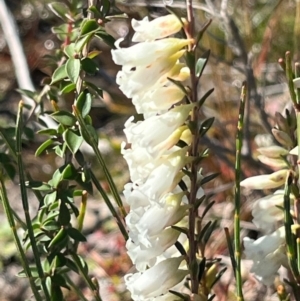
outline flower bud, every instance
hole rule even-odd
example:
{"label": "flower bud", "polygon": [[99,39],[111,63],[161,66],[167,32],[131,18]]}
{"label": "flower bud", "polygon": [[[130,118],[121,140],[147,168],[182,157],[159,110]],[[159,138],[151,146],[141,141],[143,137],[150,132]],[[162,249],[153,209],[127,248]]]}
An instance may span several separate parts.
{"label": "flower bud", "polygon": [[240,183],[241,186],[250,189],[270,189],[277,188],[285,183],[288,172],[288,171],[289,170],[285,169],[284,170],[280,170],[273,173],[269,175],[262,175],[250,177],[244,180]]}
{"label": "flower bud", "polygon": [[275,128],[274,129],[273,127],[272,132],[275,138],[278,142],[284,146],[289,147],[289,148],[293,147],[293,142],[288,134],[282,131]]}
{"label": "flower bud", "polygon": [[276,145],[272,145],[272,146],[258,148],[257,151],[261,154],[270,158],[281,158],[279,157],[284,156],[288,155],[288,150],[282,147]]}
{"label": "flower bud", "polygon": [[283,158],[271,158],[267,156],[263,155],[260,155],[257,157],[259,161],[273,168],[278,169],[284,168],[287,167],[287,164]]}

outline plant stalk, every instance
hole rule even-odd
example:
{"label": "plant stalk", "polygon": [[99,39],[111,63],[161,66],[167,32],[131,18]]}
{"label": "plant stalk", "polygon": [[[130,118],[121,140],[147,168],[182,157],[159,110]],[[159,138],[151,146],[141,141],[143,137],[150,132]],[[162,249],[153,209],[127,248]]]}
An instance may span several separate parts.
{"label": "plant stalk", "polygon": [[49,292],[46,284],[44,272],[41,263],[40,259],[40,255],[36,244],[33,227],[32,228],[32,223],[29,212],[29,207],[27,193],[25,183],[25,175],[22,156],[22,138],[23,120],[22,116],[24,103],[20,100],[18,113],[17,117],[16,130],[16,151],[19,174],[19,178],[21,191],[21,196],[27,229],[32,249],[34,255],[34,259],[36,264],[37,270],[45,296],[46,301],[50,301],[51,300]]}
{"label": "plant stalk", "polygon": [[239,114],[237,127],[236,142],[236,151],[235,174],[235,193],[234,198],[235,202],[234,223],[234,240],[235,262],[235,272],[236,282],[237,300],[242,301],[244,300],[242,288],[241,263],[241,252],[240,229],[240,211],[241,205],[240,198],[241,194],[240,192],[241,170],[241,153],[243,141],[243,132],[244,120],[245,104],[247,97],[247,87],[245,82],[242,87],[240,102]]}

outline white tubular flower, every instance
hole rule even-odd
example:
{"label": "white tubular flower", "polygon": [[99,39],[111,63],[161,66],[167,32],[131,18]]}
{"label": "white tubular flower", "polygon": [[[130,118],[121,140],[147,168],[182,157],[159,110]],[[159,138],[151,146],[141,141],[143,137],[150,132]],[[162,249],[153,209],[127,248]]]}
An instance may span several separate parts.
{"label": "white tubular flower", "polygon": [[[178,183],[177,181],[176,175],[184,165],[192,161],[193,159],[185,156],[186,148],[183,150],[174,146],[172,150],[154,161],[144,149],[140,149],[137,151],[133,151],[129,149],[122,152],[126,160],[129,167],[131,180],[136,184],[132,187],[139,190],[146,195],[150,196],[155,188],[151,186],[157,181],[159,182],[156,191],[163,191],[155,196],[160,195],[165,192],[166,193],[170,191],[174,185]],[[164,172],[165,176],[163,180],[159,181],[161,172]]]}
{"label": "white tubular flower", "polygon": [[[194,43],[194,39],[165,38],[179,31],[182,27],[182,23],[173,14],[150,21],[146,18],[141,21],[132,20],[132,26],[135,31],[133,42],[142,42],[125,49],[119,47],[121,39],[116,42],[117,49],[112,51],[112,57],[115,63],[122,66],[122,70],[118,72],[116,81],[124,94],[132,99],[138,113],[143,113],[144,121],[135,122],[133,117],[129,118],[125,125],[125,133],[127,140],[121,147],[121,152],[129,167],[131,183],[124,186],[124,198],[131,209],[125,219],[129,235],[126,246],[130,257],[139,272],[125,276],[125,282],[133,300],[156,301],[173,301],[179,299],[167,291],[171,289],[181,290],[184,279],[188,273],[186,265],[181,265],[183,258],[174,246],[177,240],[181,240],[180,233],[171,227],[176,224],[184,223],[189,207],[186,195],[180,188],[178,184],[185,175],[181,169],[194,160],[187,155],[192,134],[185,123],[194,105],[176,105],[184,98],[185,93],[170,81],[169,78],[179,81],[185,81],[190,75],[190,69],[178,61],[184,54],[189,46]],[[180,139],[186,142],[187,146],[182,148],[177,145]],[[199,188],[198,195],[204,192]]]}
{"label": "white tubular flower", "polygon": [[253,265],[251,270],[260,281],[267,285],[271,285],[273,283],[276,273],[281,265],[286,265],[287,261],[285,246],[285,231],[283,226],[269,235],[263,236],[255,241],[247,237],[243,239],[245,250],[245,254],[247,259],[253,260]]}
{"label": "white tubular flower", "polygon": [[[261,198],[254,202],[252,212],[253,219],[253,223],[260,229],[264,231],[264,233],[268,233],[274,230],[274,229],[278,224],[279,222],[283,221],[284,215],[283,210],[277,207],[278,206],[283,207],[284,195],[284,190],[277,190],[274,194]],[[290,198],[292,204],[294,200],[294,197],[291,193]]]}
{"label": "white tubular flower", "polygon": [[188,273],[188,271],[179,269],[180,264],[183,260],[183,256],[178,258],[173,258],[167,259],[163,261],[152,267],[144,272],[141,272],[133,274],[129,274],[125,276],[125,282],[127,287],[131,293],[133,300],[145,300],[150,299],[152,297],[159,297],[159,296],[167,293],[169,289],[170,289],[183,280]]}
{"label": "white tubular flower", "polygon": [[123,195],[124,193],[126,203],[134,210],[140,207],[145,207],[149,205],[150,205],[149,199],[147,197],[143,192],[137,189],[134,188],[138,187],[134,184],[132,183],[127,183],[124,187]]}
{"label": "white tubular flower", "polygon": [[185,95],[183,91],[173,84],[168,85],[160,87],[154,90],[149,91],[140,97],[141,96],[137,96],[133,97],[132,101],[135,106],[137,113],[144,114],[148,117],[154,115],[158,113],[162,113],[169,109],[173,105],[177,103],[182,100]]}
{"label": "white tubular flower", "polygon": [[167,193],[174,189],[178,183],[181,179],[183,175],[179,174],[179,172],[184,166],[192,161],[192,158],[185,156],[187,150],[187,146],[169,155],[165,158],[161,158],[160,165],[152,171],[144,184],[140,186],[140,190],[143,191],[150,201],[154,201],[160,199],[162,195]]}
{"label": "white tubular flower", "polygon": [[132,26],[135,31],[135,33],[132,39],[133,42],[141,42],[151,40],[160,39],[174,34],[178,32],[182,27],[182,23],[186,22],[186,20],[182,18],[182,22],[175,16],[171,14],[149,21],[148,17],[146,17],[140,21],[133,19],[132,22]]}
{"label": "white tubular flower", "polygon": [[150,89],[156,84],[160,81],[164,82],[169,75],[168,74],[172,69],[177,62],[177,61],[185,52],[185,50],[181,50],[168,57],[164,57],[153,62],[154,63],[143,66],[131,67],[137,69],[133,70],[125,70],[124,68],[118,72],[117,76],[116,81],[123,93],[128,97],[132,97],[135,95],[140,95],[140,96]]}
{"label": "white tubular flower", "polygon": [[129,118],[129,120],[125,123],[125,127],[124,131],[127,138],[128,143],[131,143],[131,148],[134,149],[138,147],[146,149],[152,157],[157,157],[162,151],[168,149],[175,144],[178,140],[170,143],[168,140],[169,136],[183,124],[187,118],[190,112],[194,105],[182,105],[175,108],[161,115],[153,116],[143,121],[132,123],[133,117]]}
{"label": "white tubular flower", "polygon": [[[155,203],[147,207],[141,207],[135,210],[131,210],[129,214],[126,217],[126,223],[130,231],[129,232],[130,237],[135,241],[137,239],[137,235],[142,235],[138,239],[141,241],[144,237],[149,236],[157,235],[163,230],[167,227],[175,224],[181,220],[185,215],[188,205],[181,205],[181,201],[184,194],[183,192],[176,194],[166,194],[160,202],[162,203]],[[155,219],[152,217],[155,216]],[[142,243],[146,244],[145,242]]]}
{"label": "white tubular flower", "polygon": [[263,262],[259,261],[253,263],[253,265],[250,272],[254,273],[257,279],[266,285],[270,286],[274,283],[275,277],[278,271],[281,266],[287,266],[287,262],[286,249],[284,245],[279,246],[274,252],[269,254],[264,258]]}
{"label": "white tubular flower", "polygon": [[193,40],[185,39],[170,38],[161,40],[149,42],[139,43],[127,48],[119,48],[119,44],[123,39],[117,40],[116,45],[117,49],[112,50],[112,58],[116,64],[121,65],[124,70],[129,71],[133,68],[148,67],[147,70],[154,63],[158,64],[170,56],[172,56],[186,46],[190,44]]}
{"label": "white tubular flower", "polygon": [[145,271],[148,267],[152,267],[157,261],[157,257],[161,255],[165,251],[173,245],[174,245],[178,238],[180,234],[180,232],[171,228],[167,228],[159,234],[148,238],[145,245],[140,242],[136,243],[130,239],[127,241],[126,246],[130,258],[138,271]]}
{"label": "white tubular flower", "polygon": [[262,175],[250,177],[244,180],[240,183],[241,186],[250,189],[270,189],[277,188],[281,186],[285,183],[287,175],[289,171],[286,169],[282,170],[280,170],[273,173],[269,175]]}

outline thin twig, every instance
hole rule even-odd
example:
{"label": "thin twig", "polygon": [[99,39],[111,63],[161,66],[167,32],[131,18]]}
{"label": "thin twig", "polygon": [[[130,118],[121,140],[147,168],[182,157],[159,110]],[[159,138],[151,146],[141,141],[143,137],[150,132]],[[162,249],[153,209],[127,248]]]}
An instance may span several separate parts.
{"label": "thin twig", "polygon": [[238,123],[237,127],[236,142],[236,152],[235,175],[235,202],[234,225],[234,240],[235,262],[235,272],[236,282],[237,296],[237,300],[242,301],[244,300],[242,288],[241,263],[241,253],[240,230],[240,212],[241,204],[240,199],[241,195],[240,191],[241,167],[241,153],[243,140],[244,118],[245,102],[247,98],[247,90],[246,83],[244,83],[242,88],[240,104]]}

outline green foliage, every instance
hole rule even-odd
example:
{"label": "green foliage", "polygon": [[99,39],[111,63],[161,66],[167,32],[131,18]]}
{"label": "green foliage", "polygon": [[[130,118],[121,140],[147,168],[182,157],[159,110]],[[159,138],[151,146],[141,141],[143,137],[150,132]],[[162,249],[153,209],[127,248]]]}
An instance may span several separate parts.
{"label": "green foliage", "polygon": [[[46,301],[63,300],[62,288],[70,289],[71,283],[67,273],[71,271],[81,275],[88,287],[92,290],[95,300],[101,300],[98,291],[98,285],[91,280],[87,264],[84,259],[77,254],[78,244],[86,241],[86,237],[81,233],[86,205],[78,208],[74,198],[81,197],[82,203],[86,204],[87,193],[93,194],[93,183],[97,187],[114,215],[122,232],[126,238],[127,233],[121,220],[110,199],[91,170],[90,165],[79,150],[84,141],[98,148],[98,134],[93,125],[92,119],[89,115],[91,110],[94,97],[102,96],[102,90],[92,83],[85,80],[85,74],[94,75],[99,68],[93,59],[102,53],[98,51],[89,51],[89,43],[95,37],[113,45],[114,39],[106,33],[103,25],[107,22],[106,17],[110,11],[110,1],[102,1],[102,6],[89,7],[89,13],[86,19],[82,17],[81,9],[82,1],[74,0],[67,2],[52,2],[49,6],[50,10],[65,23],[55,27],[51,30],[63,43],[62,49],[57,51],[55,56],[50,57],[57,65],[51,78],[50,86],[40,94],[25,90],[18,90],[21,94],[32,99],[42,105],[41,98],[49,98],[55,111],[49,114],[58,127],[42,128],[35,134],[30,121],[23,122],[21,109],[17,125],[17,134],[14,127],[0,128],[0,178],[2,182],[2,171],[13,180],[17,172],[17,165],[24,178],[20,177],[22,192],[22,200],[26,214],[26,222],[20,221],[24,225],[25,233],[23,241],[23,249],[20,241],[15,234],[15,238],[24,253],[23,260],[23,270],[19,273],[19,277],[28,277],[37,301],[41,301],[40,291],[42,291]],[[43,156],[52,153],[64,159],[64,163],[55,170],[50,180],[44,181],[32,179],[29,172],[24,169],[22,162],[22,145],[28,143],[34,139],[35,135],[46,138],[36,149],[35,156]],[[33,218],[29,217],[26,189],[32,190],[39,199],[39,209]],[[59,101],[64,95],[74,91],[73,106],[74,112],[59,108]],[[121,208],[121,212],[125,216],[125,211],[112,178],[106,168],[105,174],[108,178],[109,187]],[[29,266],[25,254],[29,247],[33,249],[36,261],[34,265]],[[7,213],[10,217],[10,227],[15,230],[12,210],[7,203]],[[102,25],[93,18],[93,14],[102,20]],[[1,186],[1,193],[5,193],[4,186]],[[102,157],[98,149],[96,156]],[[106,163],[100,158],[101,165]]]}

